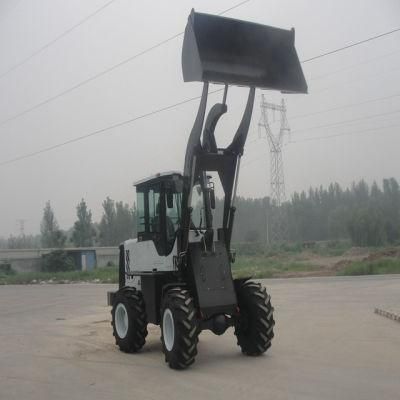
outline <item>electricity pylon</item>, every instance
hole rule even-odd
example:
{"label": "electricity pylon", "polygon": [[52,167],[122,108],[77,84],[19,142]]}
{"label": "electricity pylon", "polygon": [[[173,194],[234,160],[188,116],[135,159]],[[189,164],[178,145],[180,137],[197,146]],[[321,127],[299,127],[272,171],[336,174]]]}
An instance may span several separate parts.
{"label": "electricity pylon", "polygon": [[[283,141],[285,134],[291,134],[286,115],[286,108],[283,98],[280,105],[267,102],[263,94],[261,100],[261,116],[259,124],[259,136],[261,137],[265,135],[268,141],[270,153],[270,202],[268,223],[269,235],[271,242],[279,243],[287,240],[288,232],[286,215],[281,205],[286,201],[282,152]],[[274,135],[270,125],[270,113],[275,120],[275,112],[279,112],[279,131]]]}
{"label": "electricity pylon", "polygon": [[25,235],[25,225],[26,219],[18,219],[16,220],[19,227],[19,232],[21,237],[24,237]]}

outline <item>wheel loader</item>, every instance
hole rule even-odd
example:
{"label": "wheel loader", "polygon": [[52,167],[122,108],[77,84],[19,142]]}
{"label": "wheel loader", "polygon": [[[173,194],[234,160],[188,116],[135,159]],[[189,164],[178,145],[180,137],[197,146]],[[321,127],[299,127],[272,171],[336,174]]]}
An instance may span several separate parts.
{"label": "wheel loader", "polygon": [[[185,30],[182,53],[182,69],[184,82],[202,81],[203,87],[198,112],[188,139],[183,170],[160,173],[135,183],[137,196],[137,238],[127,240],[119,246],[119,290],[108,294],[108,304],[112,306],[112,327],[116,343],[123,352],[136,353],[145,345],[148,323],[160,325],[162,346],[166,361],[172,369],[185,369],[195,361],[199,333],[206,328],[219,336],[232,326],[240,349],[247,356],[258,356],[268,350],[274,335],[274,319],[270,296],[262,286],[249,278],[233,279],[230,265],[235,261],[235,252],[230,248],[235,215],[235,201],[240,164],[250,124],[256,88],[276,90],[287,93],[307,93],[307,86],[294,45],[295,29],[287,30],[240,20],[191,11]],[[247,102],[240,122],[230,144],[225,149],[217,146],[215,131],[218,121],[227,111],[227,90],[233,85],[249,88]],[[219,179],[223,194],[223,209],[220,223],[213,221],[216,201],[213,177]],[[210,107],[206,118],[207,101],[210,83],[223,85],[221,102]]]}

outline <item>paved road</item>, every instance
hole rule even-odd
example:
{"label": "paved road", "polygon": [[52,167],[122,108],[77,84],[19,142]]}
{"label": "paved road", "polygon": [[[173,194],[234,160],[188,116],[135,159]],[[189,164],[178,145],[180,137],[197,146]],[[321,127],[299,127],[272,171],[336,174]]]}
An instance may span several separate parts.
{"label": "paved road", "polygon": [[353,278],[312,278],[263,281],[270,291],[275,308],[276,334],[272,347],[266,355],[255,359],[241,356],[231,329],[221,338],[204,331],[200,337],[199,354],[192,368],[185,371],[174,371],[167,368],[162,355],[158,327],[151,326],[146,348],[140,355],[123,354],[114,346],[111,332],[109,308],[105,306],[106,292],[114,286],[87,284],[0,287],[0,400],[34,400],[171,399],[275,399],[352,399],[391,400],[400,398],[400,324],[373,313],[374,307],[400,309],[400,276]]}

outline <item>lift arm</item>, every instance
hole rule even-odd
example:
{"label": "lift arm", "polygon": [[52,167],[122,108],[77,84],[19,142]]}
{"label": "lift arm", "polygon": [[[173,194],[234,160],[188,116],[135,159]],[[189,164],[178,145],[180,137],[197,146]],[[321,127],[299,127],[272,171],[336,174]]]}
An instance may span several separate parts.
{"label": "lift arm", "polygon": [[[182,68],[184,81],[203,81],[203,90],[197,115],[187,144],[184,168],[184,186],[182,202],[182,214],[181,235],[179,249],[182,254],[187,250],[191,216],[191,195],[194,184],[205,181],[204,177],[207,171],[218,171],[225,194],[223,229],[228,250],[232,232],[235,209],[234,202],[240,163],[240,158],[243,154],[252,114],[256,88],[279,90],[286,93],[307,93],[307,86],[294,45],[294,29],[286,30],[244,21],[219,16],[197,13],[192,10],[185,31],[182,53]],[[227,111],[226,101],[228,85],[246,86],[250,88],[247,102],[242,119],[230,145],[225,148],[218,148],[215,136],[215,128],[221,116]],[[207,102],[209,83],[223,84],[225,88],[222,103],[215,104],[210,110],[204,125]]]}

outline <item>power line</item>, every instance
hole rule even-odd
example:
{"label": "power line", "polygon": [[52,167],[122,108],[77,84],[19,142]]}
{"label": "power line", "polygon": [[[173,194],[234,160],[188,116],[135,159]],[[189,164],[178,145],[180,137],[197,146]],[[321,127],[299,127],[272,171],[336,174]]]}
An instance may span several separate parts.
{"label": "power line", "polygon": [[366,129],[354,131],[340,133],[336,134],[320,136],[312,137],[289,142],[288,145],[302,142],[306,142],[316,140],[328,139],[336,137],[345,136],[367,132],[382,130],[383,129],[396,128],[400,126],[400,124],[394,124],[396,125],[391,125],[387,126],[377,127]]}
{"label": "power line", "polygon": [[87,84],[110,72],[135,59],[147,53],[156,48],[161,46],[174,39],[181,35],[183,33],[179,33],[143,51],[125,60],[82,81],[57,94],[46,99],[38,103],[33,106],[26,109],[0,122],[0,127],[11,121],[16,119],[57,99]]}
{"label": "power line", "polygon": [[313,94],[318,94],[326,91],[331,89],[332,87],[335,88],[342,86],[349,85],[350,83],[350,86],[367,79],[372,77],[375,81],[378,76],[382,76],[387,77],[387,75],[394,72],[399,70],[400,66],[396,67],[385,71],[383,70],[378,73],[375,72],[371,74],[369,74],[358,79],[351,78],[351,79],[334,84],[329,85],[325,87],[313,91]]}
{"label": "power line", "polygon": [[343,109],[350,108],[375,102],[394,98],[400,96],[400,92],[392,95],[368,100],[362,102],[354,103],[322,110],[311,113],[304,114],[298,115],[291,117],[291,120],[304,118],[306,117],[320,114]]}
{"label": "power line", "polygon": [[[186,103],[199,99],[202,96],[196,96],[182,101],[141,115],[106,127],[89,133],[51,146],[42,149],[37,151],[20,156],[1,162],[0,161],[0,166],[6,165],[50,151],[66,145],[80,141],[105,132],[131,123],[151,116],[177,107]],[[359,118],[335,122],[328,124],[315,126],[300,130],[294,131],[297,133],[305,131],[307,132],[311,130],[340,125],[367,119],[394,114],[400,112],[400,110],[396,110],[388,113],[381,113]],[[212,94],[223,91],[225,89],[216,89],[208,94]],[[255,140],[249,142],[250,145]]]}
{"label": "power line", "polygon": [[59,35],[54,39],[50,41],[32,53],[21,61],[15,64],[3,73],[0,74],[0,79],[1,79],[16,69],[23,65],[36,56],[41,53],[45,50],[50,47],[61,39],[66,36],[77,28],[85,23],[90,19],[102,11],[117,0],[111,0],[96,10],[92,13],[88,15],[80,21]]}
{"label": "power line", "polygon": [[397,32],[400,31],[400,28],[397,28],[390,31],[371,37],[339,48],[321,54],[302,61],[300,62],[302,63],[306,63],[326,56],[354,47],[377,39]]}
{"label": "power line", "polygon": [[218,14],[219,15],[223,15],[243,5],[246,3],[250,2],[252,0],[245,0],[241,2],[236,4],[231,7],[227,9],[226,9]]}
{"label": "power line", "polygon": [[332,75],[334,75],[341,72],[352,69],[361,65],[367,64],[377,60],[382,60],[380,59],[390,57],[392,56],[399,53],[400,49],[392,52],[383,54],[379,56],[375,57],[362,61],[356,63],[337,70],[332,71],[322,75],[314,76],[316,77],[312,77],[307,81],[312,81],[322,79]]}
{"label": "power line", "polygon": [[[349,108],[374,102],[388,99],[400,96],[400,93],[396,94],[379,98],[371,99],[363,102],[355,103],[323,110],[317,111],[318,112],[309,113],[292,117],[291,116],[291,120],[315,115],[337,110]],[[335,126],[355,122],[362,120],[369,119],[386,115],[398,113],[400,110],[397,110],[392,112],[376,114],[364,117],[336,122],[328,124],[310,127],[311,128],[306,128],[299,130],[294,131],[293,133],[305,132],[311,130],[333,126]],[[249,145],[259,140],[258,138],[254,138],[248,142],[248,146]]]}
{"label": "power line", "polygon": [[[303,142],[307,142],[315,140],[329,139],[342,136],[346,136],[354,134],[358,134],[368,132],[374,132],[372,131],[380,132],[384,129],[389,129],[396,128],[400,127],[400,124],[393,124],[395,125],[390,125],[377,127],[366,129],[354,131],[345,132],[331,135],[327,135],[307,138],[295,141],[291,141],[285,145],[295,144]],[[265,159],[265,154],[256,157],[242,164],[242,169],[261,159]]]}
{"label": "power line", "polygon": [[303,129],[297,130],[292,133],[294,133],[309,132],[307,131],[318,129],[330,127],[340,125],[351,123],[363,120],[375,118],[379,117],[384,116],[395,114],[400,112],[400,108],[399,110],[395,110],[390,112],[375,114],[362,117],[335,122],[327,124],[319,125]]}
{"label": "power line", "polygon": [[[90,133],[52,146],[2,162],[0,162],[0,166],[8,164],[52,150],[60,147],[107,131],[133,122],[139,119],[145,118],[163,111],[169,110],[187,102],[200,98],[199,96],[168,106],[142,115],[110,126]],[[146,53],[159,46],[183,34],[183,31],[177,34],[129,58],[98,74],[47,100],[21,113],[17,116],[12,117],[0,123],[1,126],[12,119],[14,119],[59,97],[91,81],[104,74],[113,70],[139,56]],[[315,57],[313,59],[319,58],[357,45],[400,30],[400,28],[353,44]],[[250,1],[251,0],[247,0],[241,2],[219,14],[221,15]],[[355,121],[343,121],[339,123],[327,124],[330,126],[336,125],[342,123],[347,123]],[[395,113],[391,113],[383,114],[361,118],[364,119]],[[316,126],[308,129],[317,129],[325,126]],[[223,90],[221,89],[214,91],[214,93]],[[311,59],[303,61],[304,62],[311,61]]]}
{"label": "power line", "polygon": [[[40,150],[36,151],[1,162],[0,161],[0,166],[6,165],[50,151],[64,146],[73,143],[86,139],[93,136],[98,135],[117,128],[134,122],[138,120],[147,118],[154,115],[177,107],[201,98],[201,96],[197,96],[195,97],[189,98],[174,104],[161,108],[155,110],[127,120],[117,123],[111,125],[107,127],[93,131],[87,134],[79,136],[75,138],[44,148]],[[219,89],[209,92],[209,94],[212,94],[223,91],[225,89]]]}
{"label": "power line", "polygon": [[[0,127],[16,119],[41,107],[83,86],[117,69],[139,57],[144,55],[160,47],[184,34],[184,32],[182,31],[161,41],[150,47],[149,47],[142,51],[133,55],[90,77],[46,99],[0,122]],[[245,0],[219,13],[218,15],[222,15],[228,12],[241,6],[246,3],[250,2],[252,0]]]}
{"label": "power line", "polygon": [[[113,71],[118,68],[151,51],[158,48],[182,35],[185,32],[180,32],[140,52],[135,54],[108,68],[62,91],[57,94],[46,99],[0,122],[0,127],[8,123],[53,101],[87,84]],[[324,53],[307,60],[302,61],[303,63],[335,53],[343,50],[378,38],[382,36],[390,34],[400,30],[400,28],[395,30],[370,38],[364,40],[345,47],[339,48],[330,52]],[[252,0],[245,0],[219,13],[220,16]]]}

